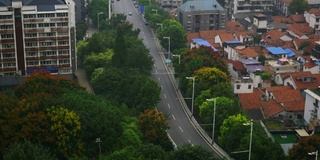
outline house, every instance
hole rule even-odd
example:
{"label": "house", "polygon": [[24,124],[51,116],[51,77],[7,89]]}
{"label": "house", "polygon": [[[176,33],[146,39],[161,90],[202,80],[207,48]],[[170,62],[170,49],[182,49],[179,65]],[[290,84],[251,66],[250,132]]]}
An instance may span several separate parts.
{"label": "house", "polygon": [[319,30],[320,28],[320,10],[316,8],[313,8],[308,11],[305,11],[304,16],[306,21],[309,25],[312,28],[316,30]]}
{"label": "house", "polygon": [[261,73],[259,72],[265,71],[265,69],[261,62],[258,61],[254,59],[238,59],[238,61],[242,63],[244,65],[249,76],[253,81],[253,87],[257,88],[258,87],[262,85],[263,81],[260,75],[255,73]]}
{"label": "house", "polygon": [[264,92],[257,88],[254,88],[252,93],[239,93],[238,96],[241,106],[245,113],[247,113],[249,119],[260,120],[265,119],[265,117],[262,111],[261,107],[262,99]]}
{"label": "house", "polygon": [[283,84],[286,86],[290,85],[291,86],[295,89],[297,89],[301,91],[304,95],[303,90],[308,89],[314,89],[318,88],[318,87],[320,83],[320,74],[313,74],[310,72],[295,72],[297,73],[292,73],[291,75],[287,77],[283,80]]}
{"label": "house", "polygon": [[226,21],[227,19],[226,10],[222,7],[220,5],[216,0],[203,0],[199,1],[187,1],[177,8],[177,18],[178,20],[182,25],[187,32],[198,32],[201,30],[216,30],[225,29],[226,27]]}
{"label": "house", "polygon": [[50,0],[40,1],[34,0],[26,1],[0,0],[0,22],[1,26],[0,30],[1,36],[0,42],[2,47],[2,59],[0,62],[0,76],[17,76],[24,77],[33,72],[40,70],[50,71],[54,75],[58,74],[68,76],[71,78],[77,68],[76,58],[76,49],[75,28],[76,24],[75,11],[75,3],[71,0]]}
{"label": "house", "polygon": [[276,60],[269,60],[265,61],[265,65],[266,69],[267,67],[275,74],[279,73],[292,72],[296,72],[300,70],[300,63],[297,62],[291,59],[288,59],[284,57],[283,57]]}
{"label": "house", "polygon": [[320,129],[320,122],[319,120],[320,116],[319,105],[320,98],[319,93],[319,88],[317,89],[306,89],[304,92],[306,93],[305,104],[304,116],[303,117],[305,121],[305,122],[309,123],[308,128],[309,130],[318,131],[319,133]]}
{"label": "house", "polygon": [[231,46],[233,45],[227,45],[227,49],[225,49],[226,54],[227,52],[228,59],[234,60],[243,59],[253,59],[258,60],[259,55],[250,47],[243,45]]}
{"label": "house", "polygon": [[217,51],[218,50],[209,43],[207,41],[200,38],[195,38],[197,39],[192,39],[192,41],[190,45],[190,48],[195,48],[193,47],[199,48],[201,46],[211,47],[213,50],[213,51]]}
{"label": "house", "polygon": [[172,1],[164,0],[156,0],[157,4],[159,4],[161,7],[166,8],[176,8],[182,5],[184,1],[182,0],[170,0]]}
{"label": "house", "polygon": [[253,22],[254,28],[258,34],[261,34],[267,32],[267,19],[266,15],[260,13],[256,13],[255,15],[254,13]]}
{"label": "house", "polygon": [[310,38],[308,36],[313,34],[313,29],[306,23],[301,23],[301,24],[296,23],[294,24],[290,24],[286,27],[288,27],[288,30],[287,30],[290,36],[291,35],[293,37],[300,39],[306,39]]}
{"label": "house", "polygon": [[284,41],[292,41],[292,38],[287,36],[287,32],[282,32],[278,30],[270,30],[266,33],[265,33],[261,36],[261,40],[266,44],[269,46],[282,46],[284,45]]}

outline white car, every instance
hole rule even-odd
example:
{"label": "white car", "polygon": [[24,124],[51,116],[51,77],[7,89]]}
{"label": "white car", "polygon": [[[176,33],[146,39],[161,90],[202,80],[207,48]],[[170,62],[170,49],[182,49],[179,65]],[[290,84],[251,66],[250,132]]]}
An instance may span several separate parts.
{"label": "white car", "polygon": [[132,16],[132,13],[130,12],[127,14],[130,16]]}

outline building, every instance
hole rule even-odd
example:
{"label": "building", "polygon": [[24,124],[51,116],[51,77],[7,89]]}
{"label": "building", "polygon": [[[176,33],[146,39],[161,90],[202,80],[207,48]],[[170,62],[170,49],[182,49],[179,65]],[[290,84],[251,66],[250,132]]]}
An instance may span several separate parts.
{"label": "building", "polygon": [[257,12],[262,13],[269,12],[271,13],[273,9],[273,0],[227,0],[225,8],[229,9],[228,10],[227,12],[229,17],[233,14],[242,13],[248,13]]}
{"label": "building", "polygon": [[284,16],[285,17],[289,16],[290,14],[288,7],[292,0],[274,0],[274,11],[280,15]]}
{"label": "building", "polygon": [[161,7],[166,8],[176,8],[182,5],[183,4],[183,0],[156,0],[156,1]]}
{"label": "building", "polygon": [[198,32],[201,30],[214,30],[225,29],[226,25],[227,15],[226,17],[226,12],[220,5],[216,0],[200,0],[198,1],[188,1],[186,2],[178,8],[177,14],[179,22],[183,25],[184,29],[188,32]]}
{"label": "building", "polygon": [[68,76],[71,76],[77,68],[76,65],[76,52],[75,29],[75,3],[71,0],[46,0],[42,1],[34,0],[0,0],[0,76],[17,76],[24,77],[33,72],[40,70],[44,70],[49,71],[53,74],[60,74]]}
{"label": "building", "polygon": [[316,30],[320,30],[320,10],[318,9],[313,8],[313,9],[308,10],[310,11],[305,11],[304,16],[306,21],[309,25],[311,27]]}

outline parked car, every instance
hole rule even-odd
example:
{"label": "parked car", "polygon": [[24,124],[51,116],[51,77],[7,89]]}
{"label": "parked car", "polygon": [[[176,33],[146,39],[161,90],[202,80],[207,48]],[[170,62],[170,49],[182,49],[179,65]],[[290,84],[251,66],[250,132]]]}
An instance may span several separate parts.
{"label": "parked car", "polygon": [[128,15],[131,16],[132,16],[132,12],[129,12]]}

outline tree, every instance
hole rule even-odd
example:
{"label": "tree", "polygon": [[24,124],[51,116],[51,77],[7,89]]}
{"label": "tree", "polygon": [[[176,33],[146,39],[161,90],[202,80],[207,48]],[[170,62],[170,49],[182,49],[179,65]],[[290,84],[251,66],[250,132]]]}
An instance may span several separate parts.
{"label": "tree", "polygon": [[168,48],[169,42],[168,44],[168,39],[162,38],[170,36],[170,51],[173,52],[177,49],[184,48],[186,47],[187,38],[186,36],[186,32],[185,32],[183,27],[178,21],[171,19],[167,19],[163,21],[163,29],[158,33],[158,37],[160,41],[160,43],[164,48]]}
{"label": "tree", "polygon": [[92,0],[94,1],[90,1],[88,8],[88,14],[90,18],[90,20],[91,18],[94,24],[98,24],[98,13],[102,12],[104,14],[99,15],[99,20],[102,20],[107,18],[108,16],[109,7],[108,6],[108,1],[100,0]]}
{"label": "tree", "polygon": [[200,146],[192,146],[188,144],[180,147],[179,146],[177,150],[171,151],[171,152],[168,159],[171,160],[213,160],[215,159],[210,151],[209,151],[205,149]]}
{"label": "tree", "polygon": [[310,7],[307,0],[292,0],[290,4],[289,2],[289,6],[288,8],[291,14],[302,14],[306,11],[308,11]]}
{"label": "tree", "polygon": [[137,124],[144,137],[147,141],[148,142],[155,144],[160,144],[164,142],[162,141],[169,141],[168,137],[167,136],[166,130],[169,129],[169,126],[162,112],[158,112],[157,110],[153,109],[148,109],[143,112],[140,114],[138,119]]}
{"label": "tree", "polygon": [[98,54],[92,53],[88,56],[85,59],[83,63],[84,63],[83,65],[88,75],[91,76],[91,75],[96,68],[106,67],[107,65],[111,63],[111,60],[113,53],[111,50],[109,50],[104,53],[100,53]]}
{"label": "tree", "polygon": [[83,39],[85,36],[87,32],[87,26],[85,22],[83,21],[78,21],[80,22],[76,22],[76,37],[77,41],[83,40]]}
{"label": "tree", "polygon": [[290,149],[289,150],[288,155],[289,153],[288,159],[291,160],[298,160],[296,159],[302,160],[306,160],[313,159],[315,158],[307,154],[313,152],[314,152],[319,150],[320,146],[320,137],[314,134],[314,135],[307,137],[302,138],[304,139],[299,140],[297,144],[293,145],[294,146]]}
{"label": "tree", "polygon": [[112,58],[112,65],[115,67],[122,68],[126,66],[127,66],[127,62],[128,58],[127,51],[126,40],[125,42],[123,31],[121,26],[118,26],[117,29],[117,35],[115,41],[114,50],[114,54]]}
{"label": "tree", "polygon": [[24,160],[30,159],[35,160],[53,160],[57,159],[50,151],[48,148],[46,148],[40,144],[34,144],[31,142],[27,140],[24,140],[26,141],[14,143],[9,146],[5,151],[3,157],[4,160],[19,160],[17,159]]}
{"label": "tree", "polygon": [[[230,116],[240,113],[240,107],[239,107],[236,105],[235,105],[233,100],[225,97],[216,97],[216,104],[215,123],[215,136],[218,136],[219,134],[219,129],[222,124],[224,119],[226,119]],[[214,112],[214,102],[212,101],[204,101],[200,107],[200,116],[204,123],[212,123],[212,120]],[[207,130],[208,131],[212,131],[212,125],[205,127]]]}

